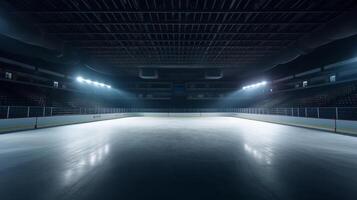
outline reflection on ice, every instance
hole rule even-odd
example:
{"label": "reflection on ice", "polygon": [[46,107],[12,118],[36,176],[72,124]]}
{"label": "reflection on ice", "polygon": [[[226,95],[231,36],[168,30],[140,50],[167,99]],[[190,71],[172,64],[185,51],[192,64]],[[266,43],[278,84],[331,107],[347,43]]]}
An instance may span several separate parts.
{"label": "reflection on ice", "polygon": [[109,153],[109,145],[107,143],[104,148],[104,150],[106,154]]}
{"label": "reflection on ice", "polygon": [[85,172],[89,170],[93,167],[97,165],[104,160],[105,156],[107,156],[109,153],[110,148],[109,144],[105,144],[105,145],[100,147],[96,149],[92,152],[80,158],[75,164],[71,164],[71,165],[70,169],[66,170],[64,173],[64,184],[69,184],[80,178],[83,174]]}
{"label": "reflection on ice", "polygon": [[252,147],[247,144],[244,144],[244,148],[247,153],[257,160],[265,163],[269,165],[272,163],[272,154],[270,149],[266,149],[266,151],[259,151],[256,149]]}
{"label": "reflection on ice", "polygon": [[91,166],[95,165],[96,161],[96,154],[92,153],[90,157],[90,164]]}

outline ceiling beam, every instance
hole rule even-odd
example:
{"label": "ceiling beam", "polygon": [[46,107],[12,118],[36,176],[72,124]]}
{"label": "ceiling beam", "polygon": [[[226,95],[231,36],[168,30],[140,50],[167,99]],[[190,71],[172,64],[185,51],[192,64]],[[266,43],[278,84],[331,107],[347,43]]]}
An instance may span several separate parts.
{"label": "ceiling beam", "polygon": [[227,25],[236,26],[254,26],[273,25],[280,26],[285,25],[283,26],[304,25],[319,25],[325,23],[323,22],[236,22],[238,23],[232,22],[185,22],[177,21],[175,22],[43,22],[37,23],[34,25],[39,26],[105,26],[128,25],[143,25],[141,26],[150,25],[179,25],[206,26],[204,25],[217,26]]}
{"label": "ceiling beam", "polygon": [[217,10],[160,10],[51,10],[42,11],[40,10],[27,10],[17,11],[11,12],[17,14],[314,14],[329,13],[331,14],[335,13],[348,12],[353,11],[348,9],[338,10],[298,10],[288,9],[286,10]]}
{"label": "ceiling beam", "polygon": [[[74,47],[79,48],[84,48],[82,49],[91,48],[134,48],[132,49],[141,48],[172,48],[179,49],[184,47],[192,49],[196,49],[201,48],[205,49],[214,47],[217,48],[238,48],[243,46],[236,46],[218,45],[206,46],[202,46],[184,45],[178,45],[174,46],[168,45],[139,45],[134,46],[132,45],[124,46],[120,45],[110,46],[103,45],[105,46],[98,45],[84,46],[77,45],[73,45]],[[273,47],[284,47],[287,45],[268,45],[260,44],[259,46],[264,48],[265,46],[266,48]],[[247,45],[247,47],[255,47],[252,45]]]}
{"label": "ceiling beam", "polygon": [[279,41],[294,41],[296,40],[288,39],[275,39],[268,38],[264,39],[228,39],[230,40],[224,39],[204,39],[206,40],[200,39],[163,39],[159,40],[155,39],[154,40],[146,39],[141,40],[135,39],[110,39],[106,40],[100,39],[86,40],[80,39],[68,40],[64,40],[65,43],[83,43],[102,42],[177,42],[175,43],[180,42],[180,43],[185,42],[235,42],[239,41],[256,42],[260,42]]}
{"label": "ceiling beam", "polygon": [[52,35],[90,35],[88,34],[95,35],[164,35],[162,34],[169,35],[211,35],[215,34],[220,35],[255,35],[253,34],[260,35],[290,35],[299,35],[309,33],[307,32],[278,32],[280,31],[274,32],[238,32],[234,31],[230,32],[118,32],[112,31],[114,32],[48,32],[43,34]]}
{"label": "ceiling beam", "polygon": [[[201,46],[88,46],[84,47],[80,47],[80,48],[87,49],[116,49],[135,48],[149,48],[147,49],[156,48],[176,48],[174,49],[180,48],[199,49],[206,49],[207,47],[208,46],[203,47]],[[260,48],[264,49],[273,48],[278,48],[280,49],[286,46],[277,45],[275,46],[233,46],[225,46],[220,45],[222,46],[210,46],[209,48],[211,49],[216,48],[220,48],[224,47],[227,49],[256,49]]]}

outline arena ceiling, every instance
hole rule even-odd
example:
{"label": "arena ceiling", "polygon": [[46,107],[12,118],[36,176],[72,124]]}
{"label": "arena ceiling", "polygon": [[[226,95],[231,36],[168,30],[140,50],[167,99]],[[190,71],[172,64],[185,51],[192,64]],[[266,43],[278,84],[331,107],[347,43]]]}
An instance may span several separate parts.
{"label": "arena ceiling", "polygon": [[47,39],[60,40],[63,46],[71,48],[88,56],[91,63],[98,63],[105,68],[115,71],[135,69],[144,67],[163,68],[223,68],[233,70],[232,73],[239,74],[266,69],[268,59],[277,57],[292,48],[296,43],[343,14],[355,11],[356,1],[351,0],[209,0],[45,0],[7,0],[8,4],[12,6],[11,14],[33,20],[33,25],[43,33],[43,37]]}

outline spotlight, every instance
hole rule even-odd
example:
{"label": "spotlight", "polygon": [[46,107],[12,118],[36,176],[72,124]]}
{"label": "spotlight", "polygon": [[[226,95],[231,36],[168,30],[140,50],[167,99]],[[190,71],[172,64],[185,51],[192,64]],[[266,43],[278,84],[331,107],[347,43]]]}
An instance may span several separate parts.
{"label": "spotlight", "polygon": [[88,84],[93,85],[97,87],[102,87],[102,88],[106,87],[107,88],[111,88],[111,86],[109,85],[107,85],[103,83],[95,81],[93,81],[89,79],[84,79],[83,77],[79,76],[76,78],[77,81],[82,83],[83,82]]}
{"label": "spotlight", "polygon": [[241,88],[244,90],[252,88],[261,87],[259,86],[264,86],[268,83],[265,81],[264,81],[250,85],[245,86]]}
{"label": "spotlight", "polygon": [[79,76],[75,79],[79,82],[83,82],[85,80],[80,76]]}

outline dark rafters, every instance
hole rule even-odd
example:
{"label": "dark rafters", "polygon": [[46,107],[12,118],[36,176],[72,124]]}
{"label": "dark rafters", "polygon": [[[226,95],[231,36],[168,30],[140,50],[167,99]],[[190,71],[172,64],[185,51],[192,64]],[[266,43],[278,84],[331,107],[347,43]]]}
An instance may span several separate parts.
{"label": "dark rafters", "polygon": [[35,25],[45,32],[45,37],[55,37],[63,41],[65,45],[78,49],[98,61],[113,67],[132,67],[148,65],[210,65],[238,67],[260,64],[263,59],[283,51],[303,36],[312,32],[344,12],[351,12],[349,9],[356,4],[356,0],[340,0],[322,1],[300,0],[195,0],[47,0],[37,1],[9,0],[10,4],[14,6],[13,14],[25,17],[30,16],[36,20]]}

